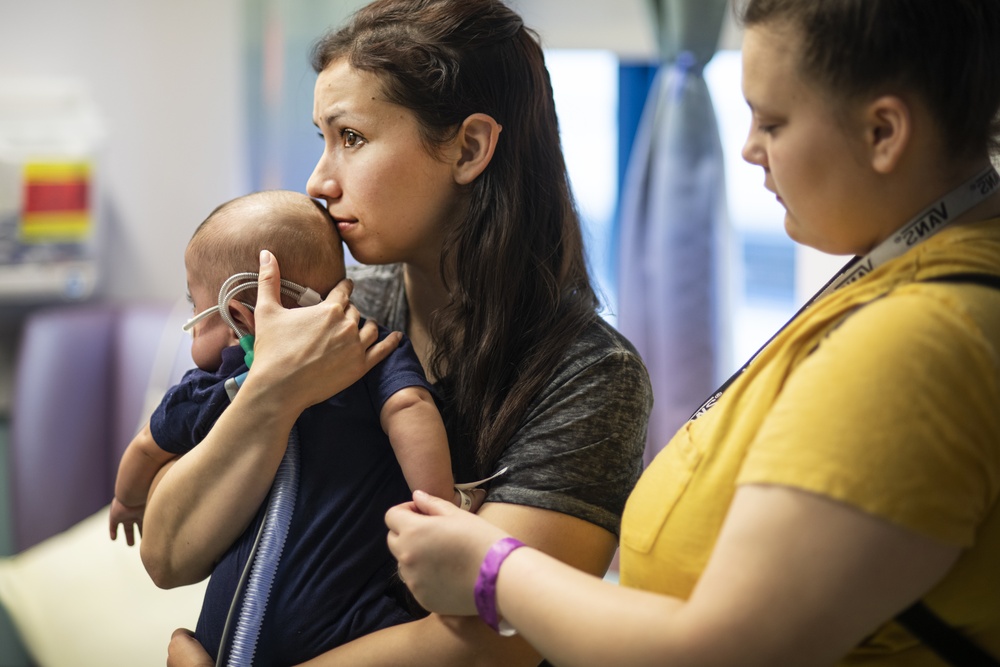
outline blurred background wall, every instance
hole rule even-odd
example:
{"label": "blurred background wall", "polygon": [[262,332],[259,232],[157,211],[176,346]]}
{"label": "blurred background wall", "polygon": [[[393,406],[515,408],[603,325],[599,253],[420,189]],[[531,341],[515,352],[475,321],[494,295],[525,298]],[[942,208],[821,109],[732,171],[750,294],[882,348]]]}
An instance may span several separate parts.
{"label": "blurred background wall", "polygon": [[[321,148],[311,121],[313,74],[308,64],[309,45],[328,28],[342,22],[363,0],[0,0],[0,90],[5,82],[69,79],[88,91],[103,132],[94,160],[94,209],[99,229],[98,286],[88,300],[120,302],[155,301],[174,303],[185,294],[182,253],[193,230],[218,203],[253,189],[284,187],[302,190]],[[590,243],[591,263],[599,287],[606,292],[607,317],[615,319],[613,254],[616,211],[625,164],[650,82],[645,77],[659,66],[660,48],[652,8],[657,0],[507,0],[540,35],[550,65],[568,165]],[[738,151],[749,119],[739,91],[739,30],[727,12],[719,39],[719,54],[703,69],[719,121],[734,245],[725,301],[734,313],[732,332],[718,342],[723,376],[758,346],[841,261],[794,249],[781,230],[781,212],[763,188],[761,172],[742,163]],[[0,265],[0,556],[9,553],[5,477],[5,460],[11,374],[24,318],[38,308],[74,299],[70,294],[21,299],[3,297],[5,276]],[[0,623],[0,646],[6,640]]]}

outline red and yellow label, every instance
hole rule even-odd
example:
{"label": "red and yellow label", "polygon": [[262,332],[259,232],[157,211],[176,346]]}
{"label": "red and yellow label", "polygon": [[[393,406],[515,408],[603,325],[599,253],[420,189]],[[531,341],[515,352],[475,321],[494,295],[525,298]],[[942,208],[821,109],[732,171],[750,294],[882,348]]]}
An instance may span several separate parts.
{"label": "red and yellow label", "polygon": [[91,165],[87,162],[36,162],[24,164],[24,185],[20,235],[21,241],[29,243],[48,242],[76,242],[84,239],[90,234],[92,219],[90,200]]}

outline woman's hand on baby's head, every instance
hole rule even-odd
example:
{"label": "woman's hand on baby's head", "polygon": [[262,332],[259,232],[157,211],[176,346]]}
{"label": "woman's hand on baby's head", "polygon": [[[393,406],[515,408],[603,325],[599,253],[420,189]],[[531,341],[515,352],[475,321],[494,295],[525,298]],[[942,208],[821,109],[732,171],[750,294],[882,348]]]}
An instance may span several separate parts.
{"label": "woman's hand on baby's head", "polygon": [[402,334],[394,333],[379,342],[377,325],[369,320],[359,327],[361,315],[349,300],[354,283],[344,279],[318,305],[289,309],[284,308],[280,301],[280,269],[276,258],[266,249],[261,254],[257,304],[255,312],[256,328],[253,365],[247,383],[256,380],[280,393],[281,400],[301,411],[338,393],[357,381],[398,346]]}

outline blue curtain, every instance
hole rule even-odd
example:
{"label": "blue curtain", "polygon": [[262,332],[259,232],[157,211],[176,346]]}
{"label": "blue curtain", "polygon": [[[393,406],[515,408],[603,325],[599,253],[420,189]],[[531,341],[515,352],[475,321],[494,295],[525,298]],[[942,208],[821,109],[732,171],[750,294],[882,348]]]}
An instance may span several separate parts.
{"label": "blue curtain", "polygon": [[641,353],[652,378],[654,401],[646,453],[647,464],[714,388],[717,380],[721,307],[718,282],[721,240],[726,218],[723,160],[716,119],[702,69],[715,52],[727,2],[723,0],[649,0],[658,32],[661,60],[646,101],[624,176],[618,226],[618,326]]}

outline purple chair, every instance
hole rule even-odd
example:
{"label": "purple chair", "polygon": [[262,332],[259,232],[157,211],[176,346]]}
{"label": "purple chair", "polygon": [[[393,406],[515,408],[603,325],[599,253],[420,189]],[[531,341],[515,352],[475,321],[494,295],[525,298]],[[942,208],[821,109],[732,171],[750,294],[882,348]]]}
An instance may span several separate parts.
{"label": "purple chair", "polygon": [[95,305],[54,307],[33,313],[25,324],[16,366],[10,432],[10,462],[13,545],[16,553],[68,528],[111,502],[119,457],[144,418],[151,375],[166,349],[170,358],[167,373],[160,379],[164,388],[191,364],[188,350],[170,306],[155,304]]}

